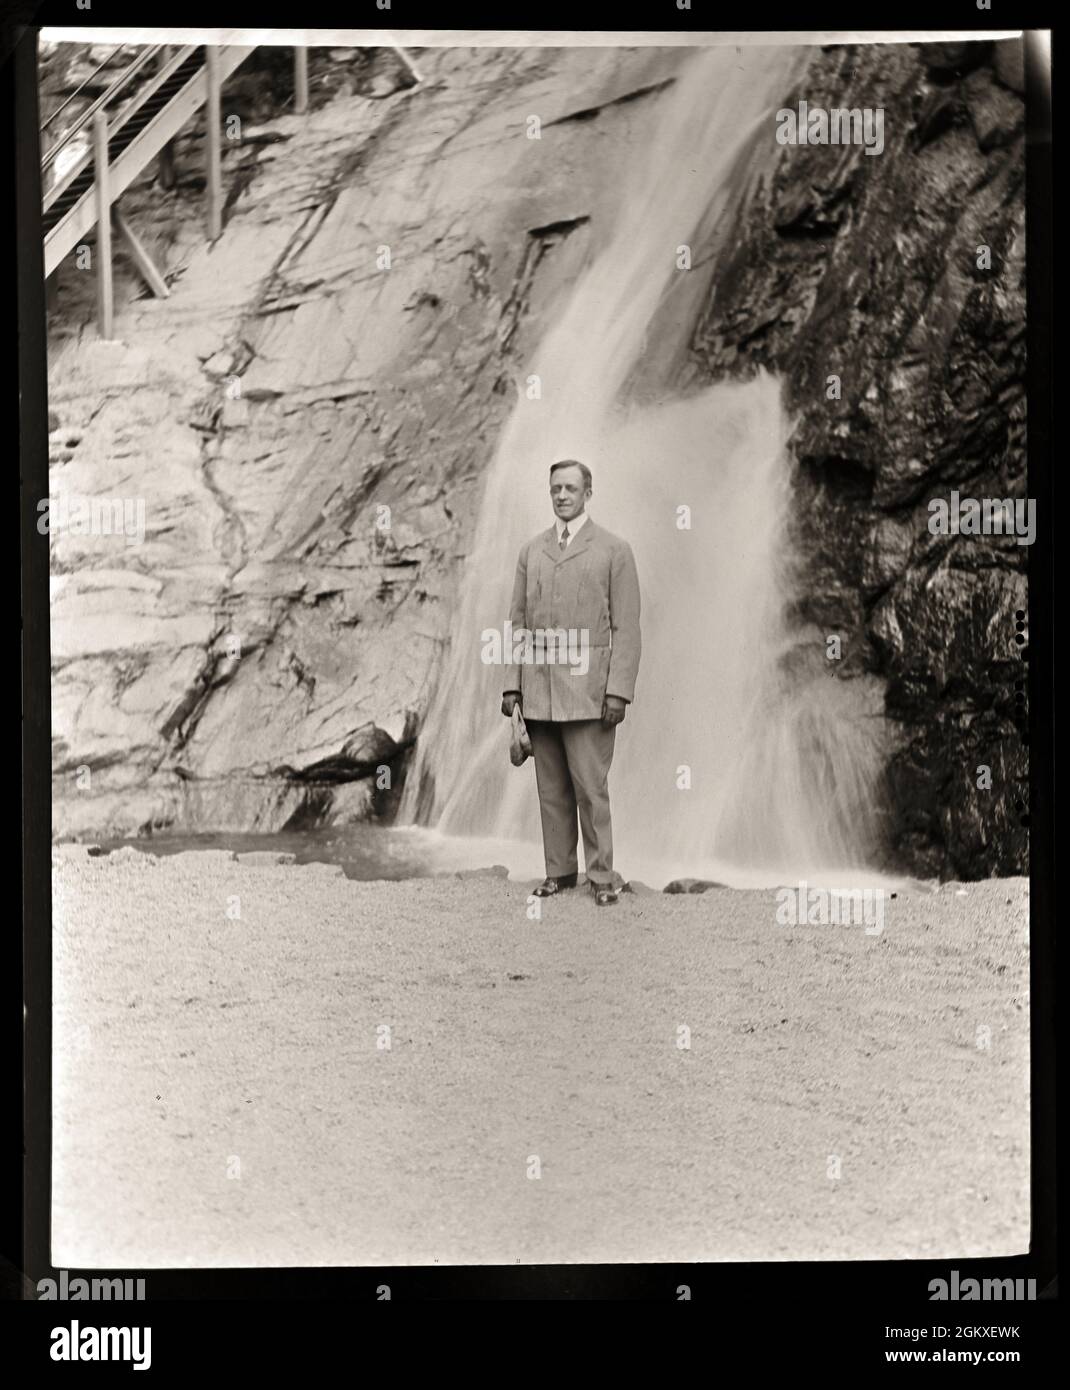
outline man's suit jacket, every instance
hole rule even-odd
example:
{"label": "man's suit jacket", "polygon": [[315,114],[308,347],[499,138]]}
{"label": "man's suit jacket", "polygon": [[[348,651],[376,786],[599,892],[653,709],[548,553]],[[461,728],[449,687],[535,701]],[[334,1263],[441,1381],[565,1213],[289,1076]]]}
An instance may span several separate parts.
{"label": "man's suit jacket", "polygon": [[632,701],[640,656],[640,590],[635,562],[629,544],[588,519],[564,551],[560,550],[554,525],[525,544],[519,554],[510,613],[513,630],[573,629],[585,635],[589,665],[585,674],[573,674],[573,667],[563,661],[547,664],[525,662],[507,667],[505,689],[521,692],[524,718],[555,721],[601,719],[604,696],[613,695]]}

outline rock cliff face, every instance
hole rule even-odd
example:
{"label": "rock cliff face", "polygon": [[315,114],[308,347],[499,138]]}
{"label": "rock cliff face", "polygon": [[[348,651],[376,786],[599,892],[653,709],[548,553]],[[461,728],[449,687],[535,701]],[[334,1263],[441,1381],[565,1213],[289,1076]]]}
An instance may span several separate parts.
{"label": "rock cliff face", "polygon": [[[245,126],[223,161],[230,192],[224,235],[212,247],[203,244],[199,133],[182,141],[174,190],[143,184],[124,198],[124,210],[168,274],[170,300],[145,299],[129,278],[113,343],[97,342],[91,318],[93,277],[67,264],[56,275],[50,361],[53,496],[62,499],[114,500],[134,533],[141,505],[145,537],[83,534],[80,525],[52,526],[55,826],[58,835],[185,830],[268,830],[391,813],[437,665],[489,458],[547,311],[589,255],[592,220],[608,226],[616,193],[606,155],[641,139],[646,110],[684,57],[680,52],[436,50],[421,55],[421,86],[369,82],[377,94],[341,96],[308,115]],[[527,138],[529,116],[539,116],[543,139]]]}
{"label": "rock cliff face", "polygon": [[[124,196],[124,209],[167,272],[172,299],[146,299],[128,276],[113,343],[98,343],[84,317],[93,278],[65,265],[57,274],[51,330],[52,495],[143,504],[144,538],[53,528],[54,830],[61,835],[290,827],[392,814],[445,636],[489,458],[533,345],[615,209],[612,152],[638,139],[684,55],[671,51],[435,51],[420,54],[421,85],[370,71],[309,115],[249,124],[224,158],[230,195],[223,238],[207,247],[200,223],[198,132],[180,142],[176,188],[143,182]],[[752,200],[719,235],[710,293],[683,329],[692,382],[771,367],[784,376],[796,427],[801,622],[844,638],[843,676],[885,676],[888,712],[902,732],[889,772],[896,862],[915,871],[972,876],[1020,871],[1026,851],[1014,804],[1025,768],[1013,688],[1021,673],[1013,613],[1025,607],[1025,549],[1010,539],[930,536],[926,503],[933,495],[1024,495],[1022,99],[1009,50],[816,50],[806,82],[784,104],[886,106],[885,152],[775,147]],[[826,400],[826,377],[841,375],[842,399]],[[992,766],[992,790],[976,789],[978,765]],[[976,268],[979,245],[992,247],[992,270]],[[539,116],[543,139],[526,138],[528,116]]]}
{"label": "rock cliff face", "polygon": [[1027,796],[1025,669],[1015,615],[1025,618],[1027,549],[1010,536],[933,535],[929,501],[943,497],[1025,499],[1024,105],[1020,45],[1013,43],[830,49],[819,54],[784,107],[884,107],[884,153],[868,156],[861,146],[784,146],[774,170],[720,244],[710,301],[693,339],[691,373],[698,379],[750,373],[759,364],[781,374],[795,427],[797,541],[807,562],[799,577],[798,616],[816,632],[843,638],[843,677],[872,672],[887,680],[886,710],[900,738],[887,770],[893,861],[918,873],[971,877],[1025,872],[1028,835],[1020,820]]}

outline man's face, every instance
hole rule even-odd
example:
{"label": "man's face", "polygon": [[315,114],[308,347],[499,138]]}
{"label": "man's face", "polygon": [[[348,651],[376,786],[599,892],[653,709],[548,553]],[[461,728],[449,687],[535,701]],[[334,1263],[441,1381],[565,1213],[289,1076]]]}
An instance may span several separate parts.
{"label": "man's face", "polygon": [[591,495],[591,491],[585,487],[583,475],[577,466],[555,469],[550,480],[550,491],[553,508],[556,516],[563,521],[570,521],[582,513]]}

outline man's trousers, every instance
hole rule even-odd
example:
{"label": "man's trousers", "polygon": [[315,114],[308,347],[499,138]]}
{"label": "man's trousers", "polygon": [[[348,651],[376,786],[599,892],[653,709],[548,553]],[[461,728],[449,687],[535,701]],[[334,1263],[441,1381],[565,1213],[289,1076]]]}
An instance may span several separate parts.
{"label": "man's trousers", "polygon": [[526,720],[535,762],[542,826],[546,877],[557,878],[577,873],[577,814],[583,839],[587,880],[619,888],[621,877],[614,872],[608,777],[613,755],[616,727],[603,728],[601,720],[551,721]]}

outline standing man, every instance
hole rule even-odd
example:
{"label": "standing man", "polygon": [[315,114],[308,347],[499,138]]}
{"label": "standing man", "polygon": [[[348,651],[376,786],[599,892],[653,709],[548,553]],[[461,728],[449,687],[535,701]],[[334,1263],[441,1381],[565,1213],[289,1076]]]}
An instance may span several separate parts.
{"label": "standing man", "polygon": [[[534,894],[545,898],[577,884],[577,813],[583,838],[586,875],[599,907],[616,903],[622,879],[614,870],[608,779],[617,727],[632,700],[640,655],[640,591],[634,558],[628,543],[595,524],[585,510],[592,496],[592,475],[587,466],[571,459],[555,463],[550,470],[550,494],[556,522],[521,548],[509,615],[514,633],[521,628],[533,634],[533,659],[509,666],[501,712],[508,718],[519,703],[531,738],[540,803],[546,877]],[[569,652],[580,642],[587,658],[582,667],[562,661],[566,632]]]}

